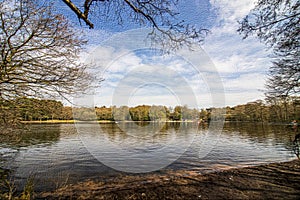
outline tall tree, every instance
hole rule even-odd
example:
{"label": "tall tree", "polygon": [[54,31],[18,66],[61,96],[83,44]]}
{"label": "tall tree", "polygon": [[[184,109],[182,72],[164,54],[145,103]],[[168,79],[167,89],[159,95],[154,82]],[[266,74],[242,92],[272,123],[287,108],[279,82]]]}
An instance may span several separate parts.
{"label": "tall tree", "polygon": [[240,28],[237,30],[246,38],[250,35],[255,34],[258,38],[269,46],[273,48],[275,59],[271,68],[270,69],[270,75],[267,83],[268,95],[277,97],[290,95],[299,94],[300,90],[300,44],[300,39],[299,35],[300,31],[300,0],[258,0],[258,1],[255,7],[240,23]]}
{"label": "tall tree", "polygon": [[[79,19],[84,21],[90,28],[94,28],[94,23],[90,20],[91,16],[101,18],[97,20],[110,20],[117,21],[121,24],[125,21],[131,21],[143,27],[152,27],[152,32],[149,34],[151,39],[159,43],[168,48],[178,48],[184,45],[188,46],[195,42],[199,42],[201,43],[208,32],[208,30],[204,28],[199,28],[195,26],[178,19],[176,16],[179,14],[176,10],[179,0],[150,0],[146,1],[142,0],[88,0],[80,1],[83,3],[77,5],[70,0],[63,0],[64,3],[69,6],[72,11],[76,14]],[[83,9],[79,9],[81,6]]]}
{"label": "tall tree", "polygon": [[13,99],[17,97],[27,96],[36,97],[74,94],[87,88],[90,77],[85,71],[86,66],[79,62],[78,55],[85,41],[79,37],[76,30],[72,28],[67,20],[62,15],[54,14],[52,4],[46,4],[40,5],[36,0],[16,0],[12,1],[6,0],[2,0],[0,4],[0,99]]}

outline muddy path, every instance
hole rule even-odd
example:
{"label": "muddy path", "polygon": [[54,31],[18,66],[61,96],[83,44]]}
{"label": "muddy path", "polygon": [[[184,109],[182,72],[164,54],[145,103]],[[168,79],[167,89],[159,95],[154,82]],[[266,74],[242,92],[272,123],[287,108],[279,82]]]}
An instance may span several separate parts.
{"label": "muddy path", "polygon": [[190,173],[183,171],[170,172],[168,175],[146,175],[124,176],[113,179],[108,182],[103,182],[87,181],[73,185],[69,185],[52,192],[37,194],[36,198],[43,199],[134,199],[224,199],[300,199],[300,160],[293,160],[293,161],[281,163],[274,163],[266,165],[220,171],[203,175],[195,172]]}

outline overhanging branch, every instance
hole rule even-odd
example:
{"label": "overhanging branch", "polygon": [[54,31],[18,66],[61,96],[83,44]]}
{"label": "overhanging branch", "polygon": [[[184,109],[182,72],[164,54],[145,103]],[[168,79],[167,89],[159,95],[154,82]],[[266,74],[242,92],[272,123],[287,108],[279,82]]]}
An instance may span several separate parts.
{"label": "overhanging branch", "polygon": [[78,16],[78,18],[83,20],[86,24],[87,26],[88,24],[89,28],[93,29],[94,28],[94,24],[88,20],[87,15],[86,15],[79,10],[77,6],[72,3],[71,0],[63,0],[64,3]]}

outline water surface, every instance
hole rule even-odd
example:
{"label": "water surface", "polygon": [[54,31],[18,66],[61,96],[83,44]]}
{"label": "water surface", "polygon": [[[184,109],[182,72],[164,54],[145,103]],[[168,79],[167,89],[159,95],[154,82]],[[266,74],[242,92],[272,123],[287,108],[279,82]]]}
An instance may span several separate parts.
{"label": "water surface", "polygon": [[21,137],[14,141],[4,140],[0,146],[0,162],[2,168],[11,169],[17,185],[21,187],[29,177],[33,177],[36,182],[36,190],[53,189],[67,184],[90,179],[105,180],[123,174],[122,171],[131,172],[155,171],[155,173],[163,173],[170,170],[189,170],[204,173],[225,168],[246,166],[272,162],[287,161],[296,158],[293,150],[292,140],[295,134],[292,130],[285,126],[248,123],[225,123],[221,134],[217,134],[205,127],[199,127],[197,123],[169,123],[165,124],[151,123],[146,124],[126,123],[120,124],[111,123],[107,124],[80,124],[76,126],[72,124],[42,125],[44,124],[32,125]]}

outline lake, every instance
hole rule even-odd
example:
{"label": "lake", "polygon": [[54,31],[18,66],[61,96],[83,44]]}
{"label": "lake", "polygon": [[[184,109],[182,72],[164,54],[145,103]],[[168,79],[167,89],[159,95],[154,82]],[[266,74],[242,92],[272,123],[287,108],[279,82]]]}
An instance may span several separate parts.
{"label": "lake", "polygon": [[138,173],[165,173],[170,171],[179,170],[193,171],[199,173],[205,173],[235,167],[251,166],[265,163],[291,160],[296,158],[292,143],[295,133],[289,128],[284,125],[253,123],[225,123],[222,132],[218,132],[217,125],[211,124],[208,128],[206,125],[202,126],[192,122],[172,123],[136,123],[132,122],[120,123],[92,124],[39,124],[31,125],[20,138],[13,140],[4,140],[0,145],[0,167],[12,170],[12,175],[18,188],[22,188],[29,176],[34,179],[36,191],[50,190],[68,184],[89,179],[102,180],[108,180],[113,177]]}

